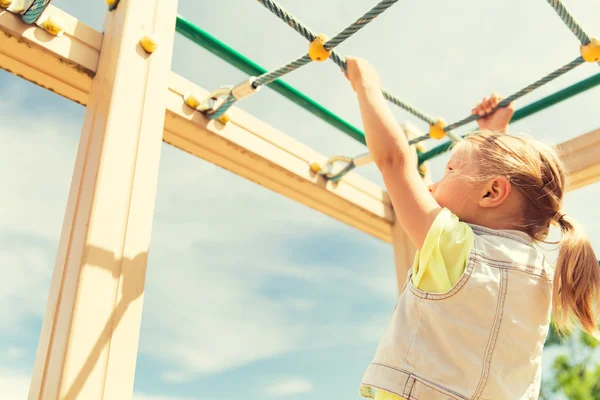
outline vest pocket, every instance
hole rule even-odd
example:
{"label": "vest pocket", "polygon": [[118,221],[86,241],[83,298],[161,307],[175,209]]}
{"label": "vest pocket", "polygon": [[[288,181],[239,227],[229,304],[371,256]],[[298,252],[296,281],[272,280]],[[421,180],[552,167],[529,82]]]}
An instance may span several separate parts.
{"label": "vest pocket", "polygon": [[442,293],[425,292],[416,287],[412,282],[412,268],[410,271],[407,283],[408,288],[413,295],[421,299],[442,300],[451,297],[460,291],[469,279],[473,271],[475,264],[475,259],[472,252],[469,256],[465,269],[459,279],[449,291]]}

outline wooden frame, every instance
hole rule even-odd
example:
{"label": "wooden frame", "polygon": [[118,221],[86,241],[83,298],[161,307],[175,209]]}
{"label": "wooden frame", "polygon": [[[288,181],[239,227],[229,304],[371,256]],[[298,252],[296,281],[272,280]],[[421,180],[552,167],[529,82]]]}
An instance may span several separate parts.
{"label": "wooden frame", "polygon": [[[122,0],[117,10],[107,14],[104,35],[51,5],[46,11],[64,21],[64,36],[54,37],[36,26],[24,24],[19,17],[6,11],[0,11],[0,67],[12,73],[87,107],[83,130],[29,396],[30,400],[62,398],[131,398],[141,312],[147,252],[150,235],[161,140],[312,208],[375,237],[394,244],[399,290],[405,283],[404,267],[413,261],[414,250],[395,220],[391,203],[384,189],[355,174],[349,174],[339,183],[329,182],[310,172],[310,161],[324,162],[326,158],[239,109],[230,109],[231,122],[226,125],[207,119],[184,104],[183,94],[193,92],[205,95],[207,91],[169,71],[175,22],[176,0]],[[596,155],[600,149],[600,129],[560,145],[570,178],[571,190],[600,180],[600,162]],[[152,55],[145,54],[137,43],[142,34],[141,25],[151,29],[160,39],[160,49]],[[125,102],[119,77],[124,74],[138,77]],[[116,126],[126,127],[127,135],[116,135]],[[132,95],[138,95],[138,102],[130,102]]]}
{"label": "wooden frame", "polygon": [[[169,89],[166,96],[167,114],[165,125],[164,141],[242,176],[387,242],[392,242],[391,226],[394,220],[391,204],[385,191],[369,181],[355,174],[350,174],[340,183],[327,182],[321,177],[310,172],[309,161],[325,162],[326,158],[248,114],[235,108],[230,111],[232,121],[225,127],[218,122],[211,122],[183,103],[182,94],[193,92],[204,94],[208,92],[171,72],[169,79]],[[67,98],[86,105],[100,50],[101,34],[50,5],[48,12],[60,12],[65,23],[65,34],[59,38],[53,38],[41,29],[23,24],[17,17],[7,12],[0,12],[0,29],[11,36],[0,35],[0,68],[6,69],[20,76]]]}
{"label": "wooden frame", "polygon": [[600,129],[595,130],[579,136],[560,144],[558,147],[568,173],[568,190],[574,190],[600,181]]}
{"label": "wooden frame", "polygon": [[[54,271],[30,386],[29,399],[123,399],[132,397],[140,327],[146,267],[155,199],[165,111],[163,95],[167,90],[172,54],[177,6],[177,0],[126,0],[115,10],[107,13],[96,73],[86,96],[86,78],[96,59],[93,53],[85,71],[70,63],[66,64],[74,77],[73,83],[63,81],[62,76],[51,76],[49,83],[65,91],[70,98],[87,103],[86,112]],[[25,67],[30,79],[43,80],[45,76],[34,74],[36,62],[21,57],[12,67]],[[151,54],[147,54],[139,40],[147,34],[155,35],[161,45]],[[67,51],[74,56],[89,54],[89,48],[73,51],[62,38],[57,38],[53,48]],[[36,30],[25,29],[23,33],[38,40],[55,41]],[[67,19],[70,33],[78,33],[78,23]],[[98,36],[87,29],[91,43],[99,44]],[[15,48],[3,45],[2,50]]]}

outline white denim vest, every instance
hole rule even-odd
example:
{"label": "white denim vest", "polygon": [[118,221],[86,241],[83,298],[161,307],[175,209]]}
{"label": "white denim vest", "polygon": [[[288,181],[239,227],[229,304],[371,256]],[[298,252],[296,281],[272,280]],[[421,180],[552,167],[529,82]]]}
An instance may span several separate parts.
{"label": "white denim vest", "polygon": [[398,300],[388,327],[362,380],[361,393],[368,387],[380,388],[409,400],[474,399],[537,399],[540,391],[542,350],[549,329],[551,310],[552,272],[547,265],[544,255],[530,244],[529,236],[521,232],[489,229],[472,225],[475,236],[474,245],[469,257],[465,271],[454,287],[446,293],[425,293],[412,285],[410,276]]}

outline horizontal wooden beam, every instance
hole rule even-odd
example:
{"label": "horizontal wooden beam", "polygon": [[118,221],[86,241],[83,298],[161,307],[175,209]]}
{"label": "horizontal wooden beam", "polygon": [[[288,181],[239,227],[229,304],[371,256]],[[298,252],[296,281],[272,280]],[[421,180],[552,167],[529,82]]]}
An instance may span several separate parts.
{"label": "horizontal wooden beam", "polygon": [[[216,121],[210,121],[183,103],[183,94],[192,92],[202,94],[209,93],[172,72],[169,81],[170,88],[165,97],[167,108],[163,141],[206,160],[378,238],[391,243],[394,214],[387,193],[377,185],[355,174],[350,174],[340,183],[329,182],[310,171],[309,161],[325,162],[326,158],[261,121],[234,107],[229,113],[232,121],[225,126]],[[92,79],[96,70],[102,38],[101,34],[51,5],[46,12],[59,16],[65,23],[65,34],[60,37],[54,37],[35,26],[26,25],[16,16],[4,11],[0,12],[0,30],[4,32],[0,37],[0,67],[78,103],[86,105]]]}
{"label": "horizontal wooden beam", "polygon": [[391,225],[394,219],[392,207],[387,195],[380,187],[357,175],[349,175],[339,183],[329,182],[310,171],[309,162],[315,160],[325,163],[326,158],[239,109],[232,109],[229,113],[231,120],[226,126],[217,121],[210,121],[196,111],[189,108],[182,102],[183,94],[193,91],[205,95],[209,93],[172,73],[169,92],[166,98],[168,108],[163,141],[237,174],[381,239],[391,242]]}
{"label": "horizontal wooden beam", "polygon": [[597,129],[569,140],[559,145],[559,149],[563,158],[568,175],[568,190],[574,190],[600,181],[600,129]]}
{"label": "horizontal wooden beam", "polygon": [[102,39],[102,34],[55,7],[50,5],[45,12],[61,19],[64,23],[64,34],[59,37],[55,37],[34,25],[27,25],[17,16],[5,10],[0,9],[0,68],[12,73],[80,104],[86,105],[91,86],[91,81],[97,69]]}

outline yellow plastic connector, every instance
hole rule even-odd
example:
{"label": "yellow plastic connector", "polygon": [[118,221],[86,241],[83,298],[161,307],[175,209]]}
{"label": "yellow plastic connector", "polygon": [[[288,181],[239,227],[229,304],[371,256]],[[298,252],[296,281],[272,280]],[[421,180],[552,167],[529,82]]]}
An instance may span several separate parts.
{"label": "yellow plastic connector", "polygon": [[228,114],[224,114],[216,119],[225,126],[231,120]]}
{"label": "yellow plastic connector", "polygon": [[191,94],[188,94],[184,95],[184,100],[185,104],[194,109],[196,109],[200,106],[201,102],[195,94],[189,93]]}
{"label": "yellow plastic connector", "polygon": [[7,8],[12,4],[12,0],[0,0],[0,8]]}
{"label": "yellow plastic connector", "polygon": [[434,124],[430,126],[429,135],[432,138],[437,140],[441,139],[446,136],[446,132],[444,130],[445,126],[446,128],[446,123],[444,119],[440,118],[438,118]]}
{"label": "yellow plastic connector", "polygon": [[308,54],[312,60],[318,62],[322,62],[328,59],[331,55],[331,51],[326,50],[324,46],[329,39],[328,35],[322,34],[318,34],[313,41],[310,42]]}
{"label": "yellow plastic connector", "polygon": [[319,173],[321,170],[322,169],[320,164],[318,162],[312,161],[314,162],[310,162],[310,167],[311,171],[315,173]]}
{"label": "yellow plastic connector", "polygon": [[596,62],[600,61],[600,40],[596,38],[591,38],[591,42],[584,46],[582,45],[580,48],[582,58],[587,62]]}
{"label": "yellow plastic connector", "polygon": [[145,51],[150,54],[156,51],[158,46],[158,41],[155,35],[151,34],[145,34],[140,40],[140,44]]}
{"label": "yellow plastic connector", "polygon": [[59,37],[63,35],[64,29],[63,24],[61,20],[57,18],[52,16],[48,16],[42,21],[41,25],[45,31],[52,35]]}
{"label": "yellow plastic connector", "polygon": [[106,4],[110,7],[112,7],[116,5],[116,3],[120,0],[105,0]]}

